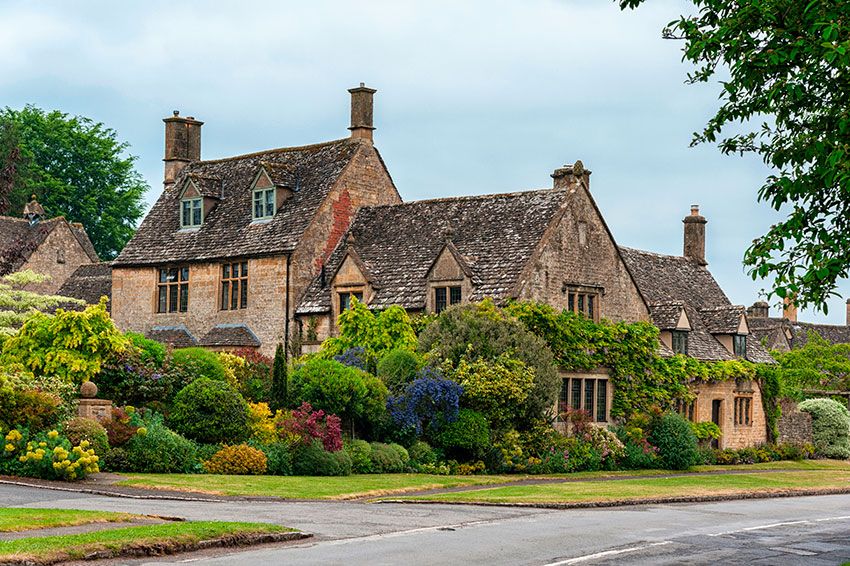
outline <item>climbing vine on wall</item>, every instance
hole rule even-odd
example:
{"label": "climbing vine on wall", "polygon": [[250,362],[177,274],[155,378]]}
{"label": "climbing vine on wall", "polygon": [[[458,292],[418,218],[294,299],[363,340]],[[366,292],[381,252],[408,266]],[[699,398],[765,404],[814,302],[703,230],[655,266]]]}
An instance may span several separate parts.
{"label": "climbing vine on wall", "polygon": [[582,316],[566,311],[559,312],[549,305],[527,302],[513,302],[505,309],[548,343],[560,368],[575,371],[588,371],[600,368],[608,369],[614,388],[611,415],[616,418],[628,419],[635,414],[645,412],[655,406],[668,409],[678,400],[690,400],[694,397],[688,386],[691,381],[719,382],[731,379],[755,379],[756,365],[746,361],[703,362],[687,356],[677,355],[667,358],[661,357],[658,352],[659,329],[649,323],[602,322],[596,323]]}

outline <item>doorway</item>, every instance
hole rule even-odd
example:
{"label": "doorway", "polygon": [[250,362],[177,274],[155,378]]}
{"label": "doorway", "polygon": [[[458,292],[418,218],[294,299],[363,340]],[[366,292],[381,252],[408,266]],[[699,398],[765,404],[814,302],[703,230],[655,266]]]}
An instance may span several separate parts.
{"label": "doorway", "polygon": [[[720,399],[712,400],[711,419],[713,423],[717,425],[722,430],[721,418],[722,414],[722,405],[723,401]],[[714,449],[719,449],[719,439],[711,439],[711,447]]]}

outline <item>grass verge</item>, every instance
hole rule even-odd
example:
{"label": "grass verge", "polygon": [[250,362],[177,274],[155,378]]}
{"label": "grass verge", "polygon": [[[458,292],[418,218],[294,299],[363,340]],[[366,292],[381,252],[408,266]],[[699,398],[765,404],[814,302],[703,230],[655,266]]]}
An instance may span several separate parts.
{"label": "grass verge", "polygon": [[32,537],[0,542],[0,563],[7,564],[29,563],[46,564],[86,558],[94,554],[101,557],[151,553],[148,549],[153,549],[160,554],[196,549],[201,542],[229,537],[234,544],[251,535],[293,532],[293,529],[270,524],[252,523],[204,522],[182,522],[120,528],[80,534],[40,537]]}
{"label": "grass verge", "polygon": [[519,485],[488,488],[480,490],[405,497],[393,499],[465,503],[523,504],[573,504],[648,501],[657,501],[667,499],[722,497],[787,493],[796,491],[803,492],[838,489],[850,489],[850,468],[837,469],[718,475],[685,475],[672,477],[654,476],[614,481],[597,480],[539,485]]}
{"label": "grass verge", "polygon": [[94,511],[86,511],[55,509],[0,508],[0,532],[16,532],[28,530],[82,525],[94,523],[113,522],[127,522],[140,517],[125,513],[117,513]]}
{"label": "grass verge", "polygon": [[116,484],[123,486],[198,492],[218,495],[279,497],[290,499],[326,499],[335,500],[398,494],[414,491],[444,488],[496,484],[522,479],[527,476],[442,476],[422,474],[371,474],[336,477],[269,476],[194,475],[175,474],[123,474],[127,479]]}

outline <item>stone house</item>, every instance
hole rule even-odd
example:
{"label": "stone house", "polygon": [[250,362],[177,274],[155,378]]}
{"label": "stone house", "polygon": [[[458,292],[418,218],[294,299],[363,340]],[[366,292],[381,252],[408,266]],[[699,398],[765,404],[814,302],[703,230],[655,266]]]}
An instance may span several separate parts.
{"label": "stone house", "polygon": [[351,122],[349,138],[305,146],[280,148],[216,160],[201,160],[201,121],[175,113],[165,121],[164,190],[130,242],[112,264],[112,316],[119,328],[145,333],[149,337],[179,346],[200,345],[215,349],[254,348],[270,356],[279,342],[287,344],[297,299],[316,276],[348,228],[356,211],[363,206],[397,203],[401,200],[378,150],[373,145],[373,90],[362,85],[351,90]]}
{"label": "stone house", "polygon": [[100,261],[94,248],[82,224],[68,222],[63,216],[47,219],[43,208],[33,197],[32,201],[26,205],[21,218],[0,216],[0,274],[7,274],[28,269],[50,277],[48,281],[30,288],[29,290],[45,294],[56,294],[73,272],[83,265],[88,265]]}
{"label": "stone house", "polygon": [[783,307],[781,317],[769,317],[769,304],[760,300],[747,309],[753,335],[769,350],[774,350],[785,352],[804,346],[808,341],[811,335],[816,334],[832,344],[850,343],[850,299],[848,299],[846,309],[846,325],[818,324],[798,321],[797,310],[794,305],[787,302]]}

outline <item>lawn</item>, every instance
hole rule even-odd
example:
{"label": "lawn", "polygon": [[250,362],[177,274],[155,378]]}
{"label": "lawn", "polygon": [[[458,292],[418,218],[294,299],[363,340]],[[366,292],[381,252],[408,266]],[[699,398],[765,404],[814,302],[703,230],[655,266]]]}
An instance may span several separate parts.
{"label": "lawn", "polygon": [[73,526],[95,523],[112,522],[127,522],[139,517],[130,514],[93,511],[86,511],[55,509],[33,509],[11,508],[0,508],[0,532],[13,532],[36,529]]}
{"label": "lawn", "polygon": [[535,485],[520,485],[495,487],[472,491],[406,497],[401,499],[449,502],[559,504],[622,501],[684,497],[721,496],[840,488],[850,489],[850,469],[846,465],[842,468],[751,473],[747,474],[709,475],[692,474],[669,477],[657,475],[635,479],[609,480],[593,480]]}
{"label": "lawn", "polygon": [[269,524],[249,523],[208,522],[180,522],[143,526],[127,527],[80,534],[40,537],[31,537],[8,541],[0,541],[0,563],[6,563],[10,561],[14,563],[50,563],[79,559],[93,552],[107,550],[117,555],[128,549],[155,545],[159,548],[179,550],[181,546],[226,536],[252,534],[289,532],[293,529]]}
{"label": "lawn", "polygon": [[348,499],[362,497],[372,497],[439,488],[493,484],[522,479],[528,476],[444,476],[421,474],[372,474],[337,477],[271,476],[187,475],[183,474],[122,474],[126,479],[117,485],[179,490],[231,496],[255,496],[278,497],[290,499]]}

